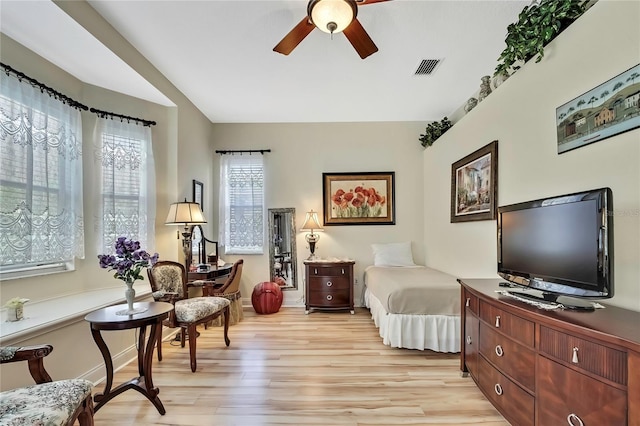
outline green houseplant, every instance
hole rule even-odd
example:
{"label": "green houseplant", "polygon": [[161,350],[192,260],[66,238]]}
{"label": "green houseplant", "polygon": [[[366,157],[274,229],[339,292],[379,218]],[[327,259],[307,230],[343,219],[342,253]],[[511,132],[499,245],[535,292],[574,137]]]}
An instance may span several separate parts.
{"label": "green houseplant", "polygon": [[526,62],[537,54],[536,63],[544,57],[544,47],[562,31],[585,12],[589,2],[585,0],[541,0],[523,8],[517,22],[510,24],[507,28],[507,35],[505,41],[507,46],[503,51],[498,59],[499,63],[495,70],[494,75],[509,75],[521,67],[515,63]]}
{"label": "green houseplant", "polygon": [[432,145],[436,140],[450,128],[452,127],[452,123],[451,123],[446,116],[440,122],[436,121],[429,123],[426,127],[425,133],[420,135],[419,139],[423,147],[427,147]]}

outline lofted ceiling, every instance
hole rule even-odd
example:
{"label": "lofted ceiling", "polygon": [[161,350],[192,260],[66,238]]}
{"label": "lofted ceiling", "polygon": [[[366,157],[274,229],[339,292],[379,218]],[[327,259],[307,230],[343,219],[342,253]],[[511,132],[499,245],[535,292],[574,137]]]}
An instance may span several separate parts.
{"label": "lofted ceiling", "polygon": [[[343,34],[330,35],[315,29],[287,56],[274,52],[273,48],[306,14],[306,1],[257,0],[139,1],[88,0],[89,4],[179,89],[213,122],[235,123],[266,122],[432,121],[452,113],[478,90],[481,76],[492,74],[503,45],[507,25],[517,20],[517,15],[530,1],[508,0],[396,0],[359,6],[358,19],[380,50],[362,61]],[[163,104],[168,101],[160,92],[139,94],[142,85],[131,80],[134,71],[97,57],[101,53],[89,44],[78,43],[70,53],[69,38],[80,39],[53,25],[39,25],[31,20],[6,23],[5,4],[19,10],[26,3],[40,4],[35,9],[58,8],[47,1],[26,2],[2,0],[2,31],[57,65],[87,82]],[[414,75],[424,59],[436,59],[441,61],[431,75]],[[86,54],[92,57],[91,62],[73,60]],[[69,27],[80,26],[67,17]],[[104,47],[106,57],[113,54]]]}

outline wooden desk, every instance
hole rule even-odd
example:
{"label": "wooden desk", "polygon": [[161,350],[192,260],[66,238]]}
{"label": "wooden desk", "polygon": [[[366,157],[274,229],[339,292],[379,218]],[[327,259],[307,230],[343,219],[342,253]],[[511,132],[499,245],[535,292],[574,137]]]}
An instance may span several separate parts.
{"label": "wooden desk", "polygon": [[206,280],[210,281],[214,280],[218,278],[226,277],[230,274],[233,264],[231,263],[226,263],[224,266],[220,267],[211,268],[209,272],[188,272],[188,282],[199,280]]}
{"label": "wooden desk", "polygon": [[[160,414],[164,415],[166,411],[158,396],[159,389],[153,386],[152,377],[152,364],[154,347],[162,330],[162,321],[168,317],[169,312],[173,310],[173,304],[162,302],[137,302],[135,306],[147,307],[147,311],[132,315],[116,315],[116,311],[121,310],[128,305],[125,304],[107,307],[90,313],[85,316],[85,320],[90,323],[91,331],[94,340],[99,348],[104,360],[107,374],[104,393],[94,394],[95,413],[105,404],[113,398],[129,389],[135,389],[145,396],[157,409]],[[108,348],[101,334],[101,330],[123,330],[139,328],[138,349],[138,368],[139,376],[112,389],[114,371],[112,358]],[[151,326],[149,337],[146,339],[147,326]]]}

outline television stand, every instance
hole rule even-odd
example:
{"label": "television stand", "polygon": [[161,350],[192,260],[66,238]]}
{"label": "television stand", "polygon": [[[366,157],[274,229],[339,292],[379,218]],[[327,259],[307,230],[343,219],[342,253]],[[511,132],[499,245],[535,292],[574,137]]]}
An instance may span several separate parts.
{"label": "television stand", "polygon": [[535,305],[540,305],[564,307],[565,309],[583,311],[593,311],[595,308],[592,302],[577,299],[563,296],[559,296],[548,293],[544,293],[540,296],[535,295],[528,293],[516,291],[506,291],[508,295],[521,300],[526,303],[531,302]]}
{"label": "television stand", "polygon": [[500,281],[495,279],[457,279],[461,284],[461,371],[471,376],[481,391],[510,424],[519,426],[578,425],[595,425],[640,426],[640,327],[640,312],[610,306],[587,313],[563,309],[543,310],[495,292]]}

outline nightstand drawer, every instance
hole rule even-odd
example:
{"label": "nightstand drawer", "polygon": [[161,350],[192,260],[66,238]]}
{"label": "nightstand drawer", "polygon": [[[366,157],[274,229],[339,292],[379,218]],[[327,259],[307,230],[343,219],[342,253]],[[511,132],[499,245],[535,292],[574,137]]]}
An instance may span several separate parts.
{"label": "nightstand drawer", "polygon": [[348,289],[350,288],[350,281],[346,277],[336,276],[324,276],[320,277],[311,277],[309,281],[310,291],[318,291]]}
{"label": "nightstand drawer", "polygon": [[626,353],[589,340],[583,339],[542,326],[540,326],[540,352],[558,360],[616,383],[627,385],[627,358]]}
{"label": "nightstand drawer", "polygon": [[311,291],[309,294],[309,304],[318,307],[338,307],[336,306],[345,307],[350,307],[350,294],[349,290],[343,290],[337,291],[333,290],[325,292],[315,291]]}
{"label": "nightstand drawer", "polygon": [[317,276],[348,276],[350,271],[350,266],[347,265],[343,266],[324,266],[308,265],[310,277]]}

